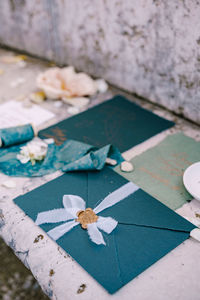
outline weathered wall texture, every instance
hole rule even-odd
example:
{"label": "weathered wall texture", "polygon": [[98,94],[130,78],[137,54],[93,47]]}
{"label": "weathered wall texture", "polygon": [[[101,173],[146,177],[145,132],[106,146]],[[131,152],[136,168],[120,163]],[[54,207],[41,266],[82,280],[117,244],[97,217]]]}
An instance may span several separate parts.
{"label": "weathered wall texture", "polygon": [[61,64],[72,64],[76,67],[98,77],[102,76],[111,83],[131,92],[134,92],[152,101],[160,104],[195,121],[200,123],[200,0],[170,0],[166,1],[160,0],[80,0],[37,0],[33,1],[23,0],[8,0],[0,2],[0,43],[26,51],[30,53],[51,59]]}

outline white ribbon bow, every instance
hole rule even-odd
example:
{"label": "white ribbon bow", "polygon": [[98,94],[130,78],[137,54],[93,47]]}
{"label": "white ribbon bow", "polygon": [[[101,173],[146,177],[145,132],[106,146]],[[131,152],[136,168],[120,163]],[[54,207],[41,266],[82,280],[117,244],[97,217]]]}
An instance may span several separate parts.
{"label": "white ribbon bow", "polygon": [[[39,213],[35,222],[38,226],[45,223],[56,223],[58,222],[69,221],[65,223],[56,227],[48,232],[48,234],[52,239],[56,240],[72,229],[74,227],[80,224],[77,220],[77,213],[82,210],[84,211],[86,208],[86,204],[84,200],[80,197],[76,195],[63,195],[63,202],[64,208],[56,209]],[[106,245],[101,232],[100,233],[99,229],[109,234],[115,229],[118,223],[117,221],[110,217],[103,217],[99,216],[96,222],[87,225],[88,234],[91,240],[95,243],[99,245],[101,244]],[[127,197],[132,194],[139,189],[134,183],[129,182],[113,192],[106,196],[102,202],[93,209],[93,213],[97,214],[109,207],[114,205]]]}

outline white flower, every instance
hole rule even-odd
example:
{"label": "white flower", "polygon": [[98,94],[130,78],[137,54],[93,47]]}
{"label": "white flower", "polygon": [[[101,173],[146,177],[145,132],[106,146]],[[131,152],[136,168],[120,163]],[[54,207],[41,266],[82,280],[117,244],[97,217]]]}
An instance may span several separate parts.
{"label": "white flower", "polygon": [[23,164],[25,164],[30,161],[31,161],[32,165],[34,165],[36,161],[40,161],[44,159],[46,155],[48,145],[38,138],[35,138],[30,142],[25,145],[26,146],[21,147],[20,153],[17,155],[17,159]]}
{"label": "white flower", "polygon": [[84,73],[76,73],[73,67],[71,66],[63,68],[54,67],[56,68],[51,68],[42,73],[38,75],[37,80],[37,87],[43,90],[47,97],[51,99],[61,99],[65,98],[65,99],[73,97],[80,97],[94,95],[97,91],[97,86],[95,81],[88,75]]}

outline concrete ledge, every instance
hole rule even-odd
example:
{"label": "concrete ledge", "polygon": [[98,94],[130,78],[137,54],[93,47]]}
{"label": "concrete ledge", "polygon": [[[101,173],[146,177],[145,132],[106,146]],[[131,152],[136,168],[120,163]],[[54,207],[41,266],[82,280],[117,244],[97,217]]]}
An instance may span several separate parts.
{"label": "concrete ledge", "polygon": [[200,49],[200,24],[199,20],[200,12],[199,1],[186,0],[182,1],[140,0],[112,1],[94,0],[92,6],[89,0],[78,1],[62,0],[53,1],[43,0],[34,1],[18,0],[0,1],[0,43],[26,51],[33,54],[53,60],[60,64],[74,64],[79,70],[83,70],[95,76],[102,76],[111,83],[125,90],[135,93],[172,110],[200,124]]}

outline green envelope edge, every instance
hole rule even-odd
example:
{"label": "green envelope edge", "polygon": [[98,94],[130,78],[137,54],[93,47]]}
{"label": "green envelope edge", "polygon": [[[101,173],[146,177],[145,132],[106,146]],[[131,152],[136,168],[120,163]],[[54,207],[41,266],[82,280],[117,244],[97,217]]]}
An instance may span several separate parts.
{"label": "green envelope edge", "polygon": [[165,119],[151,112],[128,100],[119,94],[111,99],[89,109],[72,117],[68,118],[45,129],[39,132],[39,137],[44,138],[54,138],[57,143],[61,144],[67,139],[77,140],[77,141],[92,145],[95,147],[100,148],[108,144],[111,144],[116,147],[122,152],[123,152],[163,131],[174,126],[174,122]]}
{"label": "green envelope edge", "polygon": [[[99,246],[93,243],[89,238],[87,232],[79,226],[76,227],[55,242],[60,246],[70,255],[111,294],[115,292],[157,261],[189,237],[190,231],[196,227],[168,208],[145,192],[140,189],[139,190],[114,206],[102,211],[99,215],[106,217],[109,216],[117,220],[119,223],[115,230],[109,235],[103,233],[103,235],[107,246]],[[86,201],[87,207],[94,208],[106,196],[121,186],[127,183],[127,180],[110,169],[106,167],[101,171],[68,173],[61,176],[28,193],[17,198],[13,201],[35,222],[38,213],[44,211],[63,207],[62,202],[62,198],[64,194],[73,194],[81,196]],[[60,222],[55,224],[46,224],[39,226],[46,232],[60,224]]]}
{"label": "green envelope edge", "polygon": [[166,137],[164,140],[154,147],[137,156],[134,157],[131,161],[134,167],[134,171],[129,173],[122,172],[119,166],[114,169],[117,173],[136,184],[145,191],[170,208],[174,210],[180,207],[188,201],[192,200],[192,196],[185,189],[182,178],[184,172],[188,166],[200,160],[200,143],[182,133],[178,133]]}

